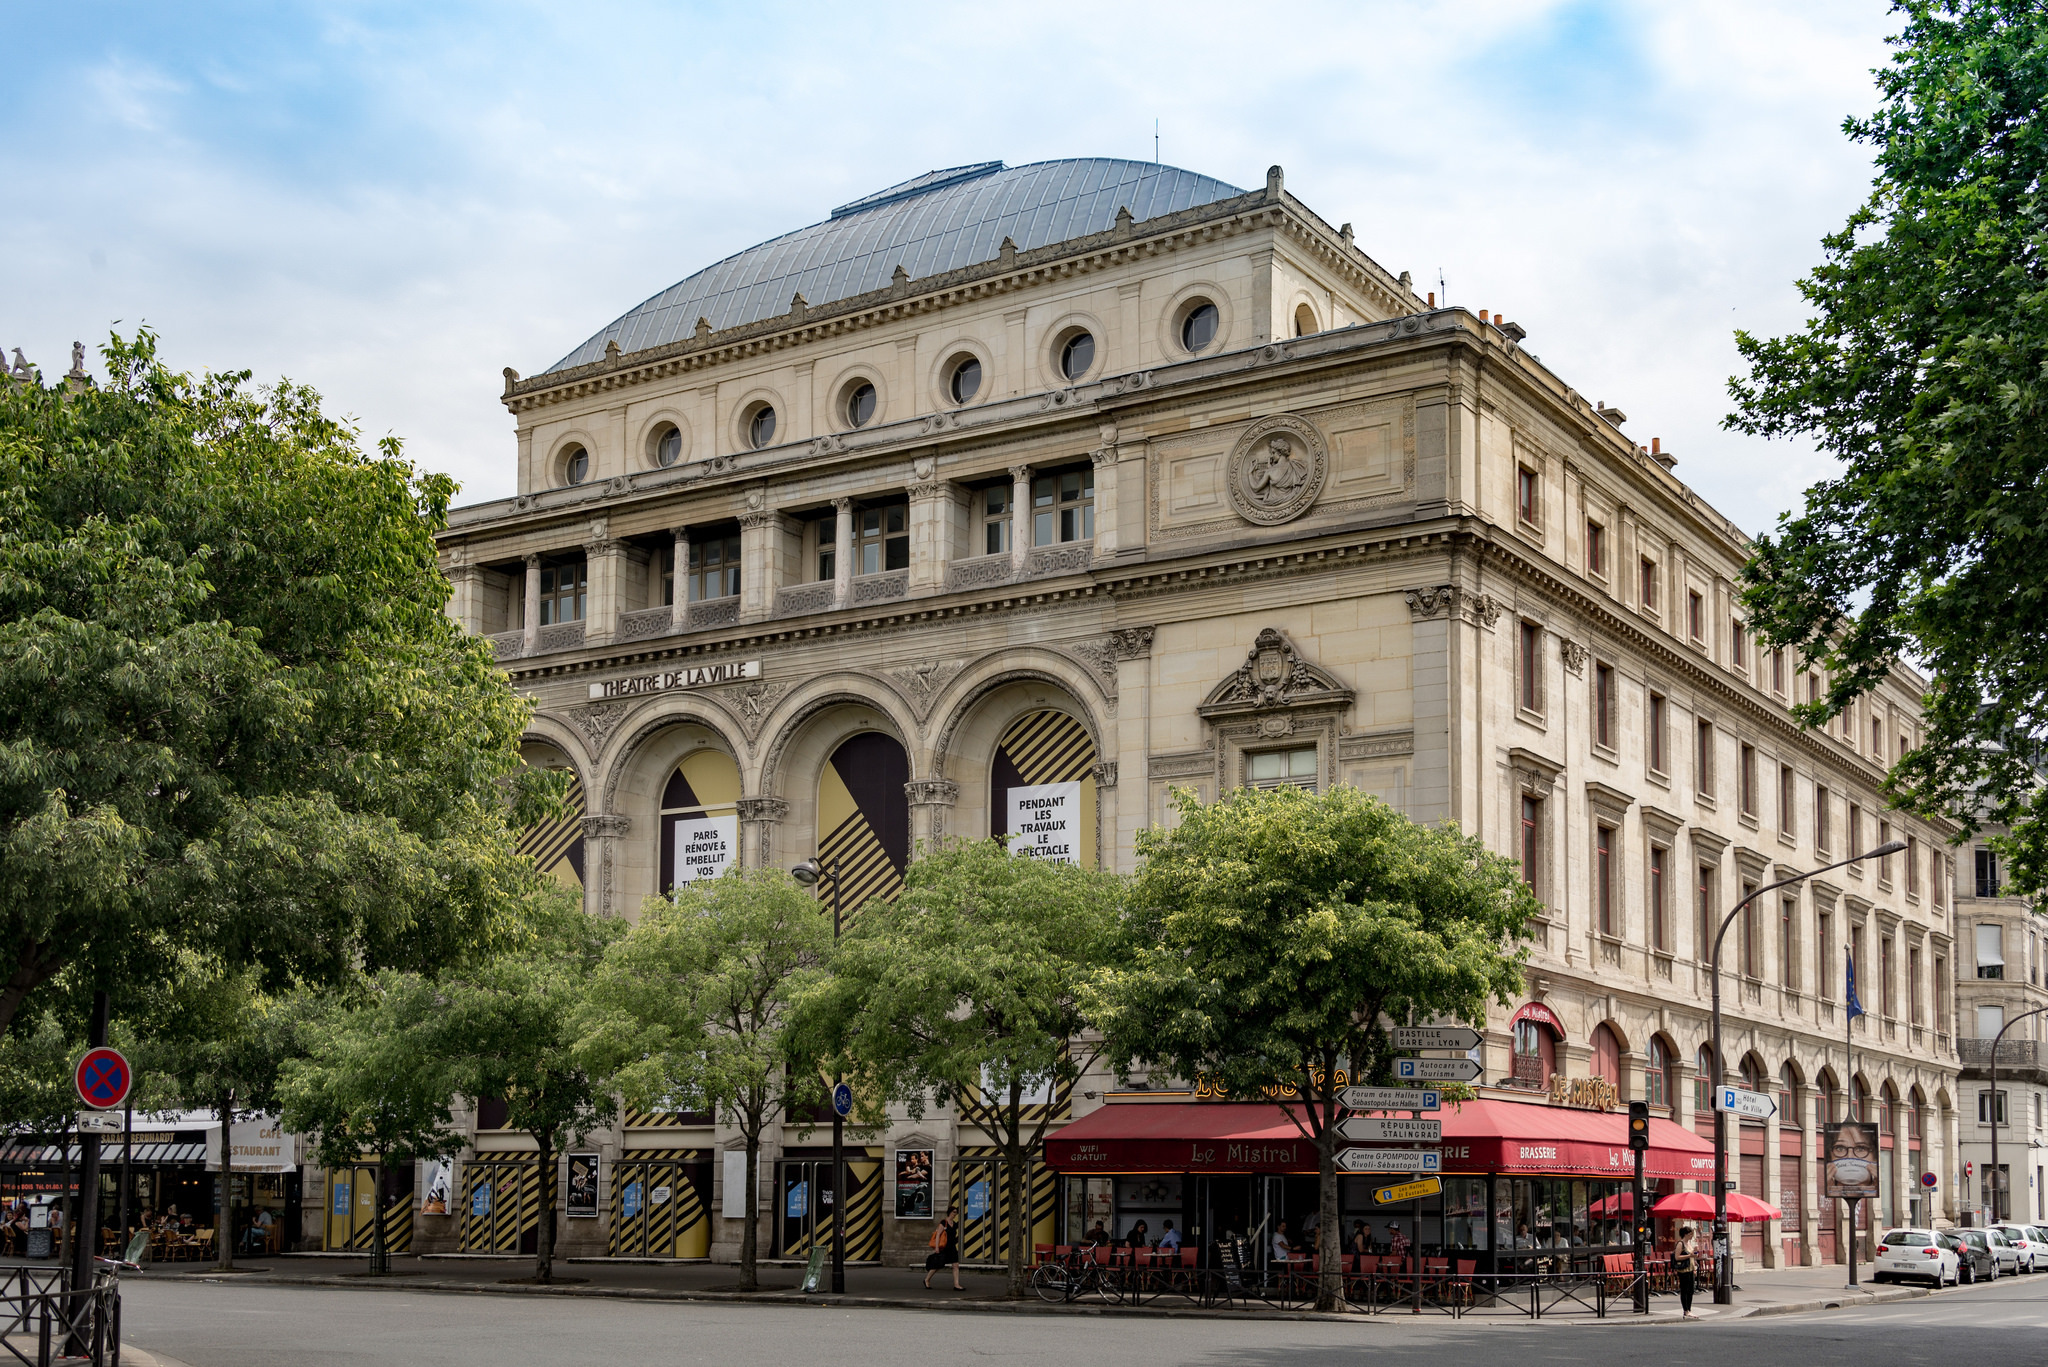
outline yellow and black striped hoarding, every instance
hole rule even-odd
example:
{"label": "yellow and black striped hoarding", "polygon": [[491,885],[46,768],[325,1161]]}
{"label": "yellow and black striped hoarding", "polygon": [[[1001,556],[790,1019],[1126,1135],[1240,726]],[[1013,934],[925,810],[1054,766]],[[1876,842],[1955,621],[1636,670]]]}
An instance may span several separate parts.
{"label": "yellow and black striped hoarding", "polygon": [[[963,1146],[953,1164],[949,1184],[949,1202],[959,1216],[961,1260],[972,1263],[999,1263],[1006,1259],[1006,1239],[1014,1213],[1006,1184],[1006,1166],[993,1146]],[[1057,1174],[1036,1160],[1029,1164],[1026,1182],[1031,1218],[1025,1234],[1026,1256],[1034,1243],[1053,1244],[1056,1226]]]}
{"label": "yellow and black striped hoarding", "polygon": [[711,1225],[708,1211],[712,1168],[706,1153],[700,1149],[631,1149],[611,1167],[608,1207],[609,1221],[607,1252],[613,1257],[704,1258],[709,1256]]}
{"label": "yellow and black striped hoarding", "polygon": [[1099,756],[1085,725],[1067,712],[1045,709],[1023,714],[1005,729],[991,762],[990,823],[992,836],[1013,835],[1012,847],[1024,836],[1011,828],[1011,789],[1045,788],[1051,785],[1077,784],[1078,811],[1073,822],[1078,838],[1077,862],[1090,868],[1096,865],[1097,792],[1094,771]]}
{"label": "yellow and black striped hoarding", "polygon": [[[327,1195],[323,1247],[328,1251],[371,1251],[374,1247],[374,1228],[370,1218],[379,1196],[378,1166],[363,1164],[348,1168],[323,1171]],[[410,1252],[413,1229],[413,1189],[411,1164],[404,1164],[394,1171],[394,1180],[384,1184],[381,1219],[387,1253],[400,1254]]]}
{"label": "yellow and black striped hoarding", "polygon": [[480,1154],[464,1163],[461,1235],[458,1246],[460,1252],[529,1253],[537,1251],[540,1197],[536,1154],[530,1153]]}
{"label": "yellow and black striped hoarding", "polygon": [[585,797],[579,780],[572,777],[565,813],[559,820],[539,822],[529,827],[521,834],[517,846],[518,852],[531,857],[540,871],[555,878],[566,886],[580,891],[584,885],[584,841],[582,833],[582,820],[585,813]]}
{"label": "yellow and black striped hoarding", "polygon": [[871,732],[850,737],[835,750],[820,779],[818,805],[819,853],[828,867],[836,861],[843,884],[839,891],[842,908],[849,916],[872,897],[890,901],[900,894],[910,852],[908,797],[909,763],[903,748],[891,737]]}

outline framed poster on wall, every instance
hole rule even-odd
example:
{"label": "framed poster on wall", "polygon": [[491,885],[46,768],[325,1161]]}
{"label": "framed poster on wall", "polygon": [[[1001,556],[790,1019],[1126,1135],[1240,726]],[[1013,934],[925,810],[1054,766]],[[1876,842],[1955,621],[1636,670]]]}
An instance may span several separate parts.
{"label": "framed poster on wall", "polygon": [[896,1218],[901,1219],[933,1219],[933,1180],[935,1151],[931,1149],[898,1149],[895,1155]]}
{"label": "framed poster on wall", "polygon": [[598,1210],[598,1196],[600,1156],[594,1153],[572,1153],[567,1155],[568,1169],[568,1185],[564,1211],[568,1218],[596,1218]]}

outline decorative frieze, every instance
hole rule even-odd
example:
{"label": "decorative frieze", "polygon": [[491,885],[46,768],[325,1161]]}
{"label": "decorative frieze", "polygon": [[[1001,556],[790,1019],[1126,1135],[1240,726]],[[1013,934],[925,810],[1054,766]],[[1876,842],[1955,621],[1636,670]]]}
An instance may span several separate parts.
{"label": "decorative frieze", "polygon": [[1487,594],[1470,592],[1457,585],[1445,584],[1423,588],[1412,588],[1405,591],[1407,604],[1412,617],[1420,621],[1440,616],[1454,615],[1469,623],[1493,628],[1504,604]]}
{"label": "decorative frieze", "polygon": [[1109,635],[1109,641],[1118,659],[1132,659],[1149,657],[1156,629],[1152,624],[1115,629]]}

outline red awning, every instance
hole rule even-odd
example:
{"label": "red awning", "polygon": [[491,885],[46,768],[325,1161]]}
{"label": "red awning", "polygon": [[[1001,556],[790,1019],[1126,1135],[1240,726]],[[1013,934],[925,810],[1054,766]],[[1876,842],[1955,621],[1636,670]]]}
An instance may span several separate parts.
{"label": "red awning", "polygon": [[[1145,1102],[1107,1104],[1044,1141],[1047,1166],[1064,1173],[1194,1172],[1198,1173],[1315,1172],[1316,1151],[1281,1105],[1264,1103]],[[1633,1172],[1633,1155],[1626,1142],[1626,1115],[1489,1099],[1448,1106],[1441,1112],[1444,1173],[1508,1173],[1626,1177]],[[1669,1121],[1653,1118],[1644,1171],[1649,1179],[1710,1180],[1714,1161],[1711,1144]]]}

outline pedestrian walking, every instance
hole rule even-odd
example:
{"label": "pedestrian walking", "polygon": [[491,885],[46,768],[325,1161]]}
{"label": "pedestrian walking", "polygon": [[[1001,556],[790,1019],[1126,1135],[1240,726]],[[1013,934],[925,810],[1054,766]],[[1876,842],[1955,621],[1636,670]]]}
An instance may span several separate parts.
{"label": "pedestrian walking", "polygon": [[1697,1319],[1691,1310],[1696,1287],[1696,1248],[1694,1228],[1689,1225],[1681,1225],[1678,1230],[1673,1257],[1673,1269],[1676,1274],[1683,1319]]}
{"label": "pedestrian walking", "polygon": [[951,1266],[954,1291],[964,1290],[960,1280],[957,1240],[957,1214],[950,1206],[929,1240],[924,1287],[929,1290],[933,1273],[945,1267]]}

